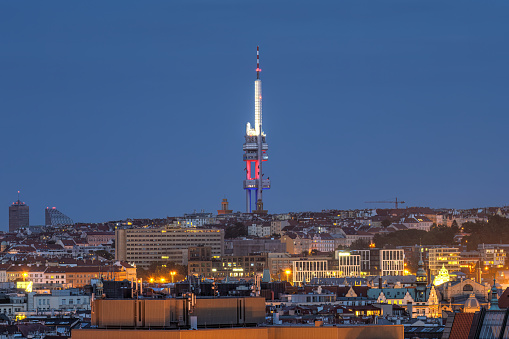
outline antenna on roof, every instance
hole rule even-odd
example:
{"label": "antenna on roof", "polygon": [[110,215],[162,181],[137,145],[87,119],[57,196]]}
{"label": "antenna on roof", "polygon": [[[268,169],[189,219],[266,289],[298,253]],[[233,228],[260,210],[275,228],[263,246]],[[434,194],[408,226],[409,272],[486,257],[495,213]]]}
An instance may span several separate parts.
{"label": "antenna on roof", "polygon": [[260,79],[260,74],[261,68],[260,70],[259,54],[259,46],[257,46],[257,70],[256,68],[257,75],[257,79]]}

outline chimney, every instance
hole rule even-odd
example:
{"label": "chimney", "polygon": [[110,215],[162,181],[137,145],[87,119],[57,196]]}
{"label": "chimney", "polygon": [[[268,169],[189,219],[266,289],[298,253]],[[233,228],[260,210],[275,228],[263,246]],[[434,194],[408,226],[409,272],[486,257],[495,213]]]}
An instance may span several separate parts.
{"label": "chimney", "polygon": [[411,318],[413,317],[413,307],[412,302],[407,302],[407,311],[409,315],[410,319]]}

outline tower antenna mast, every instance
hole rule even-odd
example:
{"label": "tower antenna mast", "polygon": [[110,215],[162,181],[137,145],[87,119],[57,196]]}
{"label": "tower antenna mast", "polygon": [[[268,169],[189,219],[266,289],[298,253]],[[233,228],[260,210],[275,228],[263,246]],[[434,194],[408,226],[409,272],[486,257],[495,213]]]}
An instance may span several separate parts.
{"label": "tower antenna mast", "polygon": [[[246,213],[266,214],[267,212],[263,207],[262,190],[271,188],[269,179],[263,179],[262,162],[268,160],[267,152],[268,148],[262,128],[262,85],[260,77],[261,72],[259,55],[259,46],[257,46],[257,66],[256,70],[257,76],[255,82],[255,121],[253,129],[248,121],[246,128],[245,142],[243,146],[244,154],[243,159],[246,163],[246,179],[243,186],[246,191]],[[254,190],[256,210],[252,211],[252,194]],[[254,164],[254,170],[252,167]]]}

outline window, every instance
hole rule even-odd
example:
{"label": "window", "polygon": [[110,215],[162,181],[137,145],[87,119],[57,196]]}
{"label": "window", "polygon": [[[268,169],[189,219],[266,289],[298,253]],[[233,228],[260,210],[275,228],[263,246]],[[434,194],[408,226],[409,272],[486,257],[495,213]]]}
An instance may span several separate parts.
{"label": "window", "polygon": [[473,291],[473,289],[472,285],[468,284],[467,284],[463,287],[463,291]]}

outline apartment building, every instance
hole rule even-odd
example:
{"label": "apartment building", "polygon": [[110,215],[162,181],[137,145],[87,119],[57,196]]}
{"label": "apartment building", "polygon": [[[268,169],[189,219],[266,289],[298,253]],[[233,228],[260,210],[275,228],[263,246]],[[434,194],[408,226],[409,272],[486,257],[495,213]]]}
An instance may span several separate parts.
{"label": "apartment building", "polygon": [[434,248],[429,248],[428,252],[429,264],[429,268],[432,275],[437,275],[442,267],[443,266],[450,272],[460,271],[460,255],[459,248],[449,247],[438,247]]}
{"label": "apartment building", "polygon": [[493,244],[488,245],[482,244],[484,245],[479,245],[478,253],[479,252],[482,263],[484,266],[502,268],[505,264],[507,246],[501,245],[491,245]]}
{"label": "apartment building", "polygon": [[87,242],[92,246],[98,246],[103,244],[107,244],[109,241],[113,241],[115,238],[115,233],[113,232],[88,232],[86,236]]}
{"label": "apartment building", "polygon": [[115,232],[115,254],[116,260],[124,261],[137,264],[135,266],[146,268],[152,263],[163,262],[174,262],[180,264],[187,265],[188,261],[187,255],[189,247],[207,246],[211,248],[212,256],[222,256],[224,253],[224,231],[219,229],[176,228],[166,227],[160,228],[143,228],[117,229]]}
{"label": "apartment building", "polygon": [[286,271],[291,271],[293,267],[293,261],[301,259],[297,257],[293,257],[287,253],[267,253],[268,260],[267,258],[268,263],[267,267],[269,268],[271,276],[277,280],[286,280]]}

